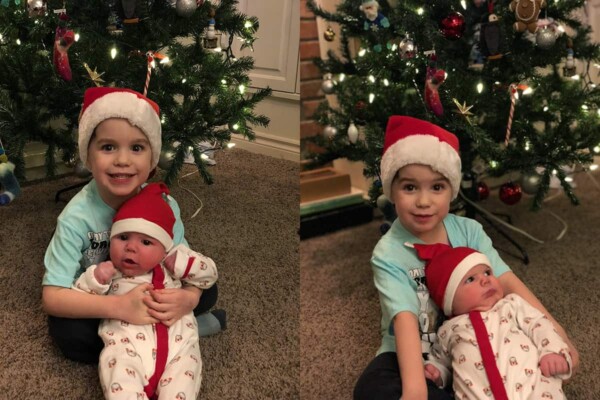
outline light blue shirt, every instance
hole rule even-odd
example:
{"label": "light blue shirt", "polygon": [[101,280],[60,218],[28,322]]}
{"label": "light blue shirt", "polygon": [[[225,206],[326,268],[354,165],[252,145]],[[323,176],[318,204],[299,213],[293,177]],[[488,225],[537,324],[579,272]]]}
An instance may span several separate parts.
{"label": "light blue shirt", "polygon": [[[397,218],[389,230],[378,242],[373,252],[371,260],[374,276],[374,282],[378,291],[382,313],[381,326],[382,342],[377,354],[396,350],[392,321],[396,314],[405,311],[413,312],[418,318],[422,342],[422,353],[428,353],[437,331],[443,320],[443,314],[434,303],[425,284],[424,261],[419,259],[414,248],[408,247],[404,243],[423,243],[403,227]],[[451,247],[467,246],[486,255],[491,263],[494,274],[498,276],[510,270],[508,266],[500,257],[497,251],[493,248],[491,240],[484,231],[480,223],[472,219],[449,214],[443,221]]]}
{"label": "light blue shirt", "polygon": [[[69,202],[59,216],[54,234],[47,248],[44,259],[45,269],[42,285],[65,287],[70,288],[74,281],[91,265],[107,260],[109,256],[110,232],[113,218],[116,211],[105,203],[98,193],[96,181],[92,180],[78,193]],[[181,244],[188,245],[184,237],[184,229],[178,204],[172,197],[167,196],[167,200],[174,213],[176,221],[173,231],[174,235],[174,245]]]}

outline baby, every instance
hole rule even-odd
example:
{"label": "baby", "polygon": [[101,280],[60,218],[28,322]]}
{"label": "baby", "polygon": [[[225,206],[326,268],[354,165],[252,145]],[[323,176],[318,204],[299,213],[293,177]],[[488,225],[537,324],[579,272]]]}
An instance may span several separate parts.
{"label": "baby", "polygon": [[434,301],[449,319],[439,328],[437,338],[425,366],[425,376],[443,387],[449,382],[449,369],[453,370],[453,388],[457,399],[477,399],[488,398],[493,394],[495,399],[564,399],[561,379],[567,379],[571,373],[571,360],[566,343],[558,334],[547,317],[516,294],[504,295],[502,287],[494,275],[489,261],[485,255],[467,247],[453,247],[443,244],[426,245],[414,244],[419,257],[426,261],[425,273],[427,286]]}
{"label": "baby", "polygon": [[[173,227],[175,219],[172,209],[162,197],[170,192],[164,183],[153,183],[146,186],[134,197],[125,202],[114,215],[110,238],[110,260],[91,266],[75,282],[73,289],[99,294],[124,294],[140,284],[152,283],[154,289],[180,288],[182,280],[201,289],[209,289],[217,279],[217,270],[212,260],[181,245],[173,247]],[[200,390],[202,364],[198,342],[198,330],[195,316],[191,312],[169,327],[161,323],[145,325],[134,325],[117,319],[103,319],[98,331],[105,345],[100,356],[99,371],[103,391],[107,399],[118,397],[126,393],[135,393],[138,398],[163,399],[183,398],[196,399]]]}

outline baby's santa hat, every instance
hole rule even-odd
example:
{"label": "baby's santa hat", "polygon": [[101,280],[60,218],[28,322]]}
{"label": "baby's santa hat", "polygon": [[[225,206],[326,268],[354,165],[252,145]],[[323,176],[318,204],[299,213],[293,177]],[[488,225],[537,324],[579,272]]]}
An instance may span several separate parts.
{"label": "baby's santa hat", "polygon": [[132,232],[143,233],[157,240],[164,245],[166,252],[170,251],[173,246],[173,229],[175,222],[175,217],[170,205],[164,200],[163,195],[169,195],[169,189],[163,182],[148,184],[135,196],[126,201],[118,210],[113,219],[113,224],[111,230],[111,239],[115,236],[123,233]]}
{"label": "baby's santa hat", "polygon": [[459,152],[459,141],[455,135],[436,125],[426,121],[406,116],[391,116],[388,121],[385,136],[383,154],[381,162],[381,178],[384,194],[392,202],[391,190],[392,182],[398,170],[406,165],[413,164],[428,165],[435,171],[441,174],[449,180],[452,190],[452,199],[456,198],[460,188],[461,174],[461,162]]}
{"label": "baby's santa hat", "polygon": [[148,138],[152,152],[152,169],[156,168],[160,156],[162,143],[161,132],[160,109],[156,103],[138,92],[125,88],[103,87],[93,87],[86,90],[83,104],[79,119],[79,137],[78,142],[80,159],[86,166],[88,154],[88,146],[95,129],[100,123],[109,118],[120,118],[127,119],[130,124],[141,129]]}
{"label": "baby's santa hat", "polygon": [[419,257],[426,262],[425,270],[426,284],[430,294],[434,301],[446,316],[451,316],[453,300],[458,286],[461,282],[468,271],[475,266],[480,264],[484,264],[491,267],[489,260],[485,255],[475,250],[468,247],[452,247],[448,245],[439,243],[434,245],[415,244],[413,245],[416,250]]}

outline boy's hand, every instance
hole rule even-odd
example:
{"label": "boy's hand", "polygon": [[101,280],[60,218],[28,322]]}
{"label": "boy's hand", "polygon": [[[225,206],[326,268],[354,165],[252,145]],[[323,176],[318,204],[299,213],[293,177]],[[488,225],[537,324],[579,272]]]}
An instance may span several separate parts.
{"label": "boy's hand", "polygon": [[105,285],[110,282],[117,271],[111,261],[106,261],[98,264],[94,271],[94,277],[100,284]]}
{"label": "boy's hand", "polygon": [[190,289],[177,289],[173,288],[169,289],[151,290],[150,295],[144,299],[144,303],[148,308],[148,314],[168,326],[172,325],[185,315],[193,311],[199,300],[199,289],[193,287]]}
{"label": "boy's hand", "polygon": [[434,382],[440,388],[443,384],[441,377],[441,374],[438,368],[431,364],[425,364],[424,367],[425,377],[430,380]]}
{"label": "boy's hand", "polygon": [[149,314],[149,310],[145,303],[145,299],[150,298],[148,291],[153,288],[152,284],[146,283],[147,284],[142,284],[133,289],[126,294],[121,296],[115,296],[120,298],[121,306],[118,310],[119,314],[118,319],[120,319],[136,325],[140,325],[156,323],[160,321]]}
{"label": "boy's hand", "polygon": [[561,355],[554,353],[544,355],[541,359],[539,364],[541,372],[545,377],[549,377],[569,373],[569,368],[568,363],[565,358]]}

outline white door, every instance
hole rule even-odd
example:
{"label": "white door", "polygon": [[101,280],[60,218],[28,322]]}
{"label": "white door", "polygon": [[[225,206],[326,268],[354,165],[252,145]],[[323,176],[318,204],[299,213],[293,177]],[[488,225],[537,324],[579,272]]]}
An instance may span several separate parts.
{"label": "white door", "polygon": [[255,60],[255,68],[250,74],[253,87],[270,87],[274,90],[291,93],[299,93],[299,89],[296,87],[299,53],[299,0],[240,0],[238,7],[244,14],[257,17],[260,25],[257,35],[258,38],[254,44],[254,51],[247,49],[243,51],[242,55],[252,56]]}
{"label": "white door", "polygon": [[299,52],[300,0],[239,0],[238,8],[243,14],[257,17],[260,24],[253,50],[247,49],[239,52],[239,47],[233,51],[236,56],[244,55],[254,57],[255,67],[249,74],[251,81],[251,89],[269,87],[273,90],[272,95],[257,105],[255,112],[269,116],[271,122],[267,128],[255,127],[256,141],[249,141],[238,135],[232,135],[233,141],[241,148],[254,152],[295,161],[300,161],[300,97],[299,74]]}

